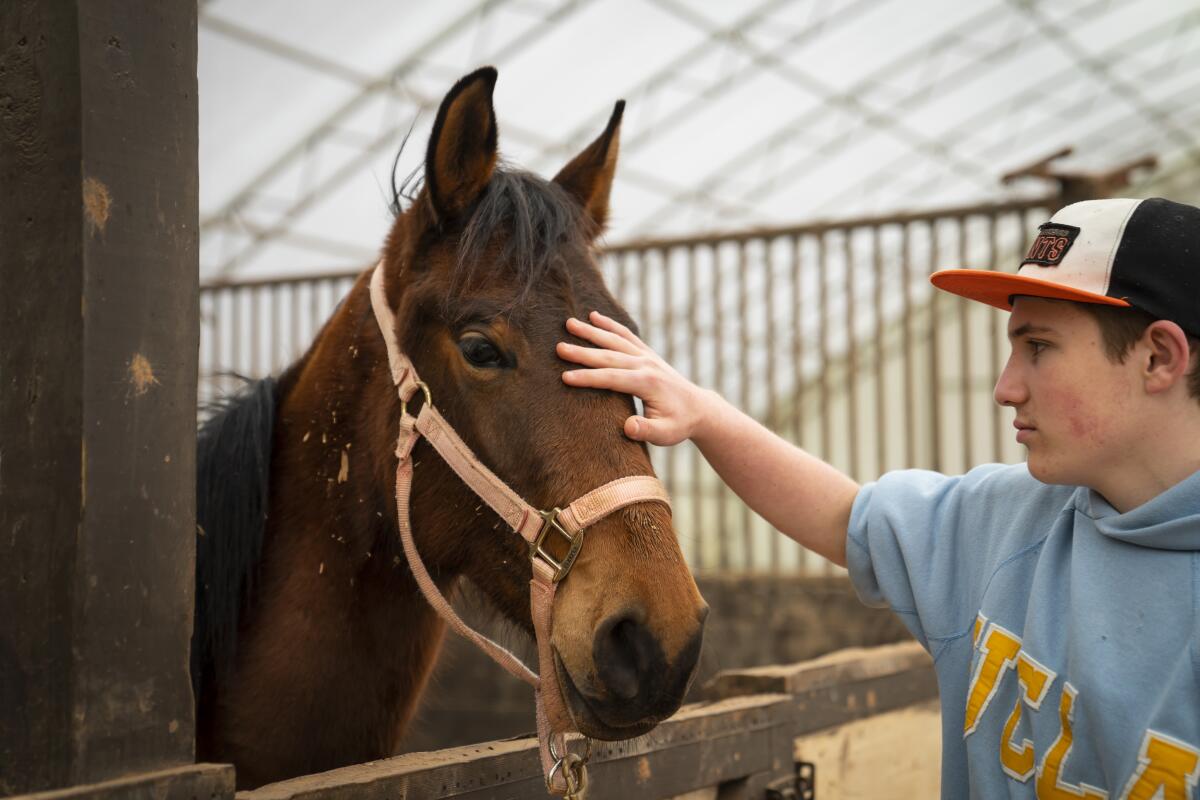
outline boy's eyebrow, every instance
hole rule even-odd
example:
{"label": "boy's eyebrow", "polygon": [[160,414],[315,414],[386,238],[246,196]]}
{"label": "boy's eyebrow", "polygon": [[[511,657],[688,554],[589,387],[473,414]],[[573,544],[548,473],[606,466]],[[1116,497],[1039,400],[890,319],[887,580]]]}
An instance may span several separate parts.
{"label": "boy's eyebrow", "polygon": [[1016,339],[1029,334],[1053,332],[1053,328],[1046,326],[1040,326],[1028,322],[1011,331],[1007,334],[1009,339]]}

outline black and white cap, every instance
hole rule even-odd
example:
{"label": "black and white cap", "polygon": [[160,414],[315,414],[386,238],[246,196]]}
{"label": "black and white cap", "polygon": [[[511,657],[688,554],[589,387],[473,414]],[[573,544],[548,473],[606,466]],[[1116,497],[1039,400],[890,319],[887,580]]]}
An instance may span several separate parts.
{"label": "black and white cap", "polygon": [[1062,208],[1040,230],[1016,274],[974,269],[954,269],[937,272],[930,279],[940,289],[1010,311],[1013,296],[1024,295],[1139,308],[1158,318],[1173,321],[1192,336],[1200,336],[1200,209],[1161,198],[1137,199],[1117,198],[1079,202]]}

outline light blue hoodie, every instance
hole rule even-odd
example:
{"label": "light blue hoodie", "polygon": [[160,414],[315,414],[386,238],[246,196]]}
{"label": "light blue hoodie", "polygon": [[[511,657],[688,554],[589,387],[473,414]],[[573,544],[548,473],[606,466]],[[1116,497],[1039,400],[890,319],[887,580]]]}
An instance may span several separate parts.
{"label": "light blue hoodie", "polygon": [[1121,515],[1100,496],[1088,489],[1046,485],[1031,477],[1025,466],[987,465],[955,478],[917,470],[890,473],[861,490],[853,506],[847,548],[849,572],[859,595],[867,605],[892,607],[934,658],[941,695],[943,736],[942,791],[944,798],[1047,797],[1197,797],[1200,778],[1200,472],[1130,512]]}

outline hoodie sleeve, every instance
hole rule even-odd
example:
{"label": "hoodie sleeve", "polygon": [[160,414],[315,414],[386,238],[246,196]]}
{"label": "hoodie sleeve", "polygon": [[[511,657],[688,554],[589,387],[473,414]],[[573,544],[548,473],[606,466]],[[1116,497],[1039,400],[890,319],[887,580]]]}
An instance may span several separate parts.
{"label": "hoodie sleeve", "polygon": [[878,481],[864,486],[854,501],[848,532],[847,555],[849,574],[859,598],[868,606],[892,608],[926,649],[931,649],[930,639],[950,639],[970,629],[979,594],[987,532],[983,529],[997,502],[988,478],[1004,466],[988,465],[954,477],[921,470],[907,470],[888,473]]}

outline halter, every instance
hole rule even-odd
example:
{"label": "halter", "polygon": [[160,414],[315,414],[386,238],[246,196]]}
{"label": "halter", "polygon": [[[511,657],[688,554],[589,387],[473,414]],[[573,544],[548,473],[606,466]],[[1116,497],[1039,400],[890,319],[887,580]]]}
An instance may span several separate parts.
{"label": "halter", "polygon": [[[390,371],[401,402],[397,456],[396,495],[400,537],[411,570],[424,597],[450,627],[474,643],[511,674],[534,687],[540,758],[548,791],[568,799],[581,797],[587,785],[586,763],[592,746],[589,739],[583,755],[567,750],[565,733],[578,730],[562,699],[550,641],[553,603],[558,583],[568,575],[580,551],[586,528],[621,508],[640,502],[660,502],[670,506],[668,494],[654,476],[628,476],[598,487],[570,503],[565,509],[540,510],[529,505],[478,459],[434,406],[428,385],[419,380],[412,362],[402,353],[395,336],[395,318],[386,300],[382,261],[374,269],[370,287],[372,307],[386,344]],[[409,514],[413,467],[411,451],[422,435],[469,487],[529,544],[533,579],[530,583],[531,613],[537,646],[540,675],[534,673],[511,652],[467,626],[446,600],[430,576],[414,544]],[[567,555],[557,559],[546,546],[553,536],[567,543]],[[416,417],[409,413],[408,403],[420,388],[425,400]]]}

